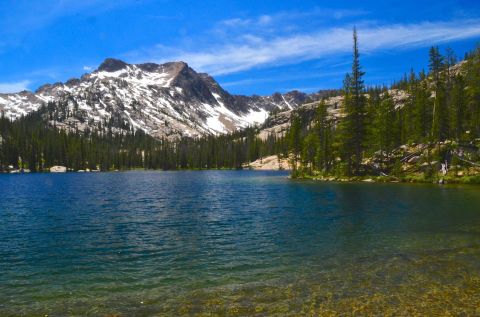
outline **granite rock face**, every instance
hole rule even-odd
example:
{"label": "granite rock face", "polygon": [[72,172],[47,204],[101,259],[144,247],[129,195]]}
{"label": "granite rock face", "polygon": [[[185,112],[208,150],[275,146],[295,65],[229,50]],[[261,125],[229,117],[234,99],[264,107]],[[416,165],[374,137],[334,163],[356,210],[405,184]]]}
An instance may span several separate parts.
{"label": "granite rock face", "polygon": [[107,131],[140,130],[155,137],[172,139],[187,136],[195,137],[207,134],[216,134],[229,132],[252,125],[263,123],[271,112],[290,110],[298,107],[307,101],[311,101],[310,95],[296,91],[283,94],[278,93],[271,96],[249,96],[231,95],[226,91],[208,74],[198,73],[184,62],[129,64],[117,59],[108,58],[96,70],[81,77],[68,80],[64,83],[47,84],[42,86],[35,92],[22,92],[14,94],[0,94],[0,113],[13,120],[39,109],[45,104],[49,109],[48,119],[50,123],[62,128],[82,131],[88,128]]}

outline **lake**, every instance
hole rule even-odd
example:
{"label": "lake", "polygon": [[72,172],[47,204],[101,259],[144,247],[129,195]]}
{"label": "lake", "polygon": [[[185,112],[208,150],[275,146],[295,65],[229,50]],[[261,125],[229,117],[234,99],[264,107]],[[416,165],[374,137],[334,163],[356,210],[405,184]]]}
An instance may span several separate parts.
{"label": "lake", "polygon": [[198,316],[375,315],[442,315],[448,314],[480,315],[480,187],[395,184],[326,183],[288,180],[286,172],[232,171],[188,171],[184,172],[127,172],[113,173],[0,175],[0,316]]}

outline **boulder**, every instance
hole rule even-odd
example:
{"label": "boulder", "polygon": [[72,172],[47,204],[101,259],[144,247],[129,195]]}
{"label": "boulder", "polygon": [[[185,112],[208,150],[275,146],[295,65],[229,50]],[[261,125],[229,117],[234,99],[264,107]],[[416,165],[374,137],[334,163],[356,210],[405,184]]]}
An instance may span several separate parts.
{"label": "boulder", "polygon": [[289,170],[290,168],[289,164],[287,159],[279,159],[276,154],[271,156],[269,156],[261,158],[255,161],[248,164],[244,164],[243,167],[255,170]]}
{"label": "boulder", "polygon": [[68,169],[64,166],[54,166],[50,168],[50,172],[53,173],[65,173],[67,170]]}

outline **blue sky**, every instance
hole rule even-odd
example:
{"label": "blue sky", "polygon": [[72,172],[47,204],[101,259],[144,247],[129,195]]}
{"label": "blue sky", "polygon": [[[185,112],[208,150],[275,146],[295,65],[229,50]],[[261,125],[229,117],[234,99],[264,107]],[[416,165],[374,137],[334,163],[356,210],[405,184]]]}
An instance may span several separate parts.
{"label": "blue sky", "polygon": [[241,94],[270,94],[276,91],[284,92],[295,89],[310,92],[322,89],[340,87],[344,75],[350,68],[351,32],[354,25],[358,27],[362,63],[366,72],[366,84],[389,84],[410,69],[419,70],[428,66],[428,46],[438,45],[443,49],[449,45],[461,57],[480,41],[480,1],[473,0],[399,1],[316,1],[246,0],[242,1],[126,0],[2,0],[0,4],[0,92],[11,92],[25,89],[34,90],[42,84],[64,81],[95,69],[106,57],[115,57],[130,63],[184,60],[196,70],[211,73],[229,92]]}

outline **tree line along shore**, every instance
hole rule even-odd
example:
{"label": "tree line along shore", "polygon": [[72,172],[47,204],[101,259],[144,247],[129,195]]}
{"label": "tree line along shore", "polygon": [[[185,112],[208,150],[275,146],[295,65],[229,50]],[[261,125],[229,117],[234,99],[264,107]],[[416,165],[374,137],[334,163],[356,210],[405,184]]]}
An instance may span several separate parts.
{"label": "tree line along shore", "polygon": [[[343,91],[343,107],[337,116],[330,115],[324,102],[320,102],[313,120],[299,112],[293,116],[287,136],[293,178],[311,178],[327,180],[366,180],[422,182],[480,183],[480,47],[466,55],[464,60],[459,62],[452,50],[447,49],[443,56],[437,46],[429,50],[429,70],[416,73],[412,71],[390,87],[365,87],[364,83],[356,32],[354,31],[354,42],[352,71],[345,76]],[[392,95],[400,91],[406,96],[399,104]]]}
{"label": "tree line along shore", "polygon": [[[131,129],[120,133],[113,128],[100,131],[92,127],[83,131],[66,130],[49,124],[48,118],[65,111],[60,104],[55,107],[49,104],[15,121],[0,116],[0,171],[7,172],[29,171],[33,172],[48,171],[53,167],[65,167],[66,171],[106,171],[140,169],[176,170],[181,169],[228,169],[259,168],[262,158],[276,156],[279,161],[288,162],[292,178],[328,180],[342,180],[471,183],[480,183],[480,48],[475,49],[458,62],[453,50],[447,49],[443,55],[437,46],[429,50],[429,69],[418,72],[411,71],[389,87],[385,86],[366,87],[363,79],[365,75],[361,65],[357,34],[354,30],[353,41],[352,71],[345,76],[343,88],[337,92],[341,100],[341,108],[333,112],[325,97],[315,105],[313,114],[301,107],[291,112],[289,126],[285,133],[273,133],[260,137],[261,127],[251,127],[224,135],[208,135],[195,139],[186,137],[176,140],[156,139],[138,130]],[[396,97],[400,92],[403,97],[400,103]]]}

